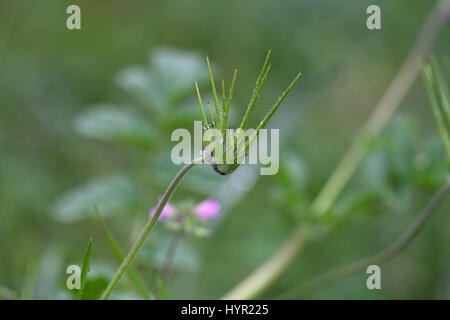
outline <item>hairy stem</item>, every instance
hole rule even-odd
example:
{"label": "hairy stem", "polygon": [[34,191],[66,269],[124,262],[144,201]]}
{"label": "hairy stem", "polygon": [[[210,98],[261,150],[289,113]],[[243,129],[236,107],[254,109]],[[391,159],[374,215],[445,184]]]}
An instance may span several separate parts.
{"label": "hairy stem", "polygon": [[[363,134],[378,135],[384,127],[417,77],[417,59],[428,53],[437,35],[450,16],[450,0],[441,0],[436,4],[428,15],[413,46],[399,71],[376,107],[362,130]],[[226,295],[225,299],[252,299],[271,284],[294,259],[308,237],[298,236],[303,234],[305,227],[299,226],[288,240],[265,262]],[[350,147],[312,204],[310,211],[320,215],[329,210],[336,200],[367,154],[369,149],[357,139]],[[289,254],[281,263],[275,263],[281,253],[289,250]],[[257,274],[259,283],[253,282]],[[275,264],[276,268],[272,268]]]}
{"label": "hairy stem", "polygon": [[448,176],[445,184],[439,189],[428,203],[421,213],[413,223],[392,245],[378,253],[369,257],[349,264],[338,268],[315,278],[307,282],[299,288],[293,289],[281,295],[280,298],[284,298],[295,295],[298,297],[321,288],[332,282],[341,278],[346,277],[354,273],[365,269],[370,265],[381,265],[392,259],[394,257],[410,244],[415,237],[424,226],[432,214],[450,193],[450,176]]}
{"label": "hairy stem", "polygon": [[147,223],[136,241],[125,258],[105,290],[100,299],[105,300],[108,298],[112,291],[119,281],[124,272],[142,245],[145,240],[147,236],[153,228],[157,221],[164,207],[171,197],[184,176],[192,167],[201,162],[202,158],[200,157],[195,159],[190,163],[184,166],[177,174],[173,179],[169,185],[165,192],[158,202],[156,210],[153,216]]}

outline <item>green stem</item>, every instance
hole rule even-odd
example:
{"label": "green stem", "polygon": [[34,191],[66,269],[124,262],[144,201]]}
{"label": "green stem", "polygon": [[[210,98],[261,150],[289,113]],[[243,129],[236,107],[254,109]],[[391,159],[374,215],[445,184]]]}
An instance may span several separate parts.
{"label": "green stem", "polygon": [[152,218],[148,222],[144,228],[136,241],[125,258],[117,271],[108,285],[100,299],[105,301],[109,296],[114,288],[117,284],[124,272],[142,245],[150,231],[152,230],[158,219],[165,205],[171,197],[184,176],[193,166],[201,162],[202,158],[200,157],[195,159],[190,163],[184,166],[177,174],[173,179],[169,185],[165,192],[159,201],[155,212]]}
{"label": "green stem", "polygon": [[392,259],[394,257],[411,243],[414,238],[423,227],[431,215],[446,198],[450,192],[450,175],[447,179],[445,184],[439,189],[428,203],[419,216],[414,222],[392,245],[380,252],[367,258],[354,262],[331,271],[309,281],[299,288],[292,289],[277,298],[285,299],[294,294],[298,297],[321,288],[336,280],[350,275],[354,273],[365,269],[370,265],[381,265]]}

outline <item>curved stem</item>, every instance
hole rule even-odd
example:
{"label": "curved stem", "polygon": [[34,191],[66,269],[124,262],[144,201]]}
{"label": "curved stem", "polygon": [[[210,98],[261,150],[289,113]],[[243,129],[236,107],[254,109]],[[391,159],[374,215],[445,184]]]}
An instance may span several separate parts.
{"label": "curved stem", "polygon": [[173,179],[169,185],[165,192],[158,202],[156,210],[153,216],[149,220],[136,241],[125,258],[105,290],[100,299],[102,300],[106,300],[118,282],[131,261],[134,257],[143,243],[145,239],[156,223],[165,205],[169,200],[173,194],[176,188],[186,173],[195,165],[201,162],[202,158],[201,157],[195,159],[190,163],[184,166],[177,174]]}
{"label": "curved stem", "polygon": [[[450,16],[450,0],[440,0],[431,10],[416,39],[414,44],[399,71],[380,100],[363,128],[361,133],[376,137],[387,123],[414,82],[417,76],[417,59],[426,55],[429,51],[437,35]],[[250,275],[234,288],[225,297],[229,299],[249,299],[254,297],[271,284],[294,259],[297,253],[294,249],[301,248],[307,239],[298,236],[304,227],[300,225],[290,237],[272,256]],[[349,148],[311,205],[310,211],[317,215],[321,215],[331,208],[369,151],[367,147],[358,138]],[[280,263],[275,263],[281,253],[292,249],[291,254]],[[257,275],[261,283],[255,287],[254,279]],[[298,240],[302,245],[294,245]],[[269,268],[273,265],[277,266],[273,269]]]}
{"label": "curved stem", "polygon": [[378,253],[367,258],[346,265],[324,274],[307,282],[302,286],[298,288],[290,290],[279,297],[282,298],[291,296],[295,293],[297,297],[321,288],[336,280],[350,275],[356,272],[363,270],[370,265],[380,265],[385,263],[394,257],[409,244],[423,227],[431,215],[438,207],[442,202],[450,194],[450,176],[448,176],[445,184],[439,189],[428,203],[419,216],[414,222],[392,245]]}

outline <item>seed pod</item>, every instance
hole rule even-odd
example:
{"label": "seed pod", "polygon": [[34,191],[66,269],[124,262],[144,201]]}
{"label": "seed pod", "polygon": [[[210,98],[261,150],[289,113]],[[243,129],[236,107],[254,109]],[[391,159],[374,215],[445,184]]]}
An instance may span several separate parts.
{"label": "seed pod", "polygon": [[[264,128],[279,106],[301,75],[300,71],[280,97],[276,101],[270,110],[263,119],[248,140],[239,141],[239,137],[234,136],[229,137],[225,134],[228,128],[228,117],[230,105],[237,74],[237,68],[235,70],[229,92],[227,97],[225,97],[225,87],[224,80],[222,80],[222,104],[221,107],[218,100],[211,68],[208,56],[207,61],[216,112],[215,119],[209,102],[207,103],[209,116],[208,121],[203,105],[202,100],[197,82],[195,82],[195,87],[200,107],[204,132],[210,133],[203,145],[203,156],[205,161],[211,164],[212,168],[221,175],[227,175],[236,170],[246,157],[251,144],[258,136],[260,129]],[[245,131],[254,106],[259,97],[265,80],[271,67],[268,63],[271,52],[270,48],[267,54],[261,71],[258,77],[245,114],[243,118],[240,126],[237,130]]]}

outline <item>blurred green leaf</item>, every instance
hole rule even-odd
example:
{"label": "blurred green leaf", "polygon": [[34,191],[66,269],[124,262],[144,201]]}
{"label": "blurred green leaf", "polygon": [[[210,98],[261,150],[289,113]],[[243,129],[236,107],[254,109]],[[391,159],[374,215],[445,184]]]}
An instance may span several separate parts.
{"label": "blurred green leaf", "polygon": [[92,277],[90,276],[86,283],[82,298],[84,300],[94,300],[98,299],[101,294],[105,289],[110,281],[105,277],[101,276],[94,276]]}
{"label": "blurred green leaf", "polygon": [[86,283],[87,275],[89,271],[90,267],[90,262],[92,251],[92,238],[90,238],[87,250],[83,260],[82,268],[81,273],[81,286],[78,292],[77,296],[77,300],[81,300],[82,296],[83,296],[84,288]]}
{"label": "blurred green leaf", "polygon": [[99,298],[107,286],[114,273],[114,269],[108,265],[104,263],[91,263],[89,273],[89,277],[87,277],[82,297],[83,300],[95,300]]}
{"label": "blurred green leaf", "polygon": [[169,112],[159,119],[159,124],[167,130],[169,135],[173,130],[179,128],[185,128],[188,130],[192,131],[194,121],[200,121],[200,113],[198,104],[198,100],[192,98],[177,106],[176,112]]}
{"label": "blurred green leaf", "polygon": [[389,126],[386,131],[375,144],[372,151],[365,162],[362,167],[362,179],[364,183],[372,191],[376,192],[385,201],[391,202],[414,184],[414,177],[415,169],[413,160],[416,154],[417,144],[413,142],[416,135],[416,123],[406,118],[396,118]]}
{"label": "blurred green leaf", "polygon": [[307,171],[306,166],[303,160],[299,155],[289,151],[285,151],[282,158],[280,162],[280,166],[278,174],[276,176],[280,182],[283,191],[281,195],[284,195],[286,201],[290,201],[290,202],[302,200],[307,183]]}
{"label": "blurred green leaf", "polygon": [[87,137],[94,138],[108,142],[113,142],[137,147],[146,148],[151,147],[154,137],[153,130],[149,123],[141,118],[137,115],[131,113],[127,110],[117,106],[107,105],[96,105],[80,114],[75,121],[75,127],[78,133]]}
{"label": "blurred green leaf", "polygon": [[139,103],[149,109],[159,113],[179,102],[190,93],[193,93],[193,85],[194,81],[202,82],[207,79],[208,74],[203,60],[198,53],[163,47],[157,47],[150,55],[150,67],[136,67],[128,68],[120,72],[116,78],[117,85],[124,90]]}
{"label": "blurred green leaf", "polygon": [[[60,283],[62,272],[60,271],[64,270],[64,260],[63,253],[60,248],[58,243],[53,243],[48,247],[46,248],[41,258],[38,275],[36,283],[35,294],[34,298],[39,300],[44,299],[52,299]],[[69,294],[66,286],[64,286],[64,290],[65,294]],[[68,295],[68,298],[71,298],[71,295]]]}
{"label": "blurred green leaf", "polygon": [[377,199],[377,195],[369,190],[358,190],[351,193],[347,194],[342,197],[337,203],[333,211],[333,215],[337,218],[344,219],[357,212],[361,211],[365,209],[374,203]]}
{"label": "blurred green leaf", "polygon": [[18,296],[16,292],[5,286],[0,286],[0,300],[17,300],[18,298]]}
{"label": "blurred green leaf", "polygon": [[152,53],[150,58],[152,66],[154,66],[160,76],[163,83],[168,100],[174,102],[182,97],[191,91],[194,92],[193,87],[194,81],[200,82],[206,80],[208,76],[207,69],[205,68],[206,64],[199,54],[195,52],[183,51],[171,48],[163,47],[157,47]]}
{"label": "blurred green leaf", "polygon": [[368,158],[365,162],[362,167],[362,177],[364,184],[373,189],[379,191],[377,192],[383,193],[383,190],[387,188],[389,180],[388,163],[386,155],[384,150],[377,149],[376,151],[371,153]]}
{"label": "blurred green leaf", "polygon": [[445,158],[445,152],[442,147],[442,144],[439,138],[435,137],[429,141],[422,147],[422,151],[413,158],[415,170],[414,178],[416,183],[421,187],[432,189],[437,188],[445,182],[445,178],[447,174],[446,162],[442,160]]}
{"label": "blurred green leaf", "polygon": [[134,99],[143,106],[150,110],[158,112],[163,108],[166,107],[167,101],[160,79],[153,74],[148,68],[133,67],[132,68],[128,68],[122,71],[117,75],[116,80],[117,85],[127,92]]}
{"label": "blurred green leaf", "polygon": [[397,117],[388,127],[382,141],[387,152],[386,154],[388,158],[390,175],[394,186],[409,183],[413,172],[413,160],[417,143],[414,141],[417,136],[417,123],[412,119],[403,117],[401,118]]}
{"label": "blurred green leaf", "polygon": [[128,177],[121,175],[112,175],[94,179],[86,184],[69,191],[60,197],[55,204],[53,208],[53,213],[56,219],[62,222],[74,222],[92,216],[92,209],[96,206],[104,213],[109,216],[121,213],[126,213],[136,201],[136,186]]}

